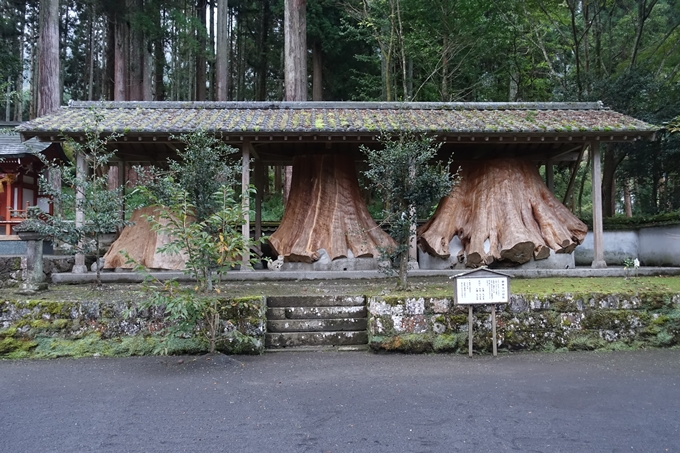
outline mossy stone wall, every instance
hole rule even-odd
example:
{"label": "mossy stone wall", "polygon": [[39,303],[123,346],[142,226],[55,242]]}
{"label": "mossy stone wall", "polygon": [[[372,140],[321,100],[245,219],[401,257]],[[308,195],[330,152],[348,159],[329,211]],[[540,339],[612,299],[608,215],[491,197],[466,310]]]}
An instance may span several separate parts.
{"label": "mossy stone wall", "polygon": [[[0,288],[16,287],[22,279],[22,269],[25,269],[25,257],[17,256],[0,256]],[[44,281],[51,282],[51,274],[54,272],[69,272],[74,266],[74,256],[43,256],[43,267]]]}
{"label": "mossy stone wall", "polygon": [[[599,294],[577,295],[568,294],[547,296],[512,295],[510,303],[496,305],[498,351],[545,351],[568,350],[623,349],[651,347],[668,347],[680,345],[680,295],[664,293],[647,293],[643,295],[605,295]],[[369,344],[371,349],[410,352],[468,352],[468,306],[455,306],[450,298],[405,298],[378,296],[369,298],[368,306],[369,326]],[[473,307],[473,342],[475,352],[490,353],[492,349],[491,305]]]}
{"label": "mossy stone wall", "polygon": [[[89,356],[93,355],[112,356],[194,353],[207,352],[208,344],[200,329],[190,336],[179,338],[167,336],[164,332],[168,325],[161,310],[138,310],[132,301],[114,301],[110,302],[88,301],[71,302],[42,300],[7,299],[0,302],[0,358],[44,358]],[[239,299],[223,299],[219,301],[221,324],[220,335],[216,346],[218,351],[235,354],[258,354],[264,352],[264,337],[266,326],[266,306],[264,296]]]}

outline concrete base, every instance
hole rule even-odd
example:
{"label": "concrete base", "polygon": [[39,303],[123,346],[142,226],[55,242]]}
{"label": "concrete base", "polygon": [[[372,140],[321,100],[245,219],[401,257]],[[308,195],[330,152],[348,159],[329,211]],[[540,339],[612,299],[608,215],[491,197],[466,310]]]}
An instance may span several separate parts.
{"label": "concrete base", "polygon": [[296,272],[319,271],[334,271],[338,272],[353,271],[369,271],[378,269],[378,260],[374,258],[341,258],[331,261],[319,260],[313,263],[285,262],[281,267],[281,272],[290,271]]}
{"label": "concrete base", "polygon": [[[450,242],[449,250],[453,253],[447,260],[432,256],[418,248],[418,260],[420,264],[420,269],[435,270],[466,270],[464,262],[459,262],[456,255],[463,246],[456,235]],[[533,260],[518,266],[513,266],[506,268],[502,266],[490,266],[507,269],[573,269],[575,266],[574,254],[555,253],[552,249],[549,257],[543,260]]]}
{"label": "concrete base", "polygon": [[74,265],[72,271],[70,271],[74,274],[86,274],[88,273],[88,269],[86,265]]}
{"label": "concrete base", "polygon": [[48,289],[48,284],[43,282],[39,283],[33,283],[25,282],[20,285],[18,292],[16,291],[17,294],[26,295],[32,295]]}
{"label": "concrete base", "polygon": [[[393,278],[379,271],[274,271],[264,270],[249,272],[230,272],[222,276],[221,280],[232,281],[266,281],[289,280],[316,280]],[[602,277],[625,277],[630,276],[630,272],[621,267],[601,269],[594,269],[589,266],[565,269],[503,269],[502,272],[512,277],[527,278],[546,278],[550,277],[573,278]],[[104,283],[140,283],[144,281],[144,275],[133,272],[103,272],[100,279]],[[96,273],[78,274],[66,273],[52,273],[52,282],[56,284],[77,284],[94,282],[96,278]],[[636,276],[667,276],[680,275],[680,267],[642,267],[636,270]],[[452,277],[465,271],[462,270],[422,270],[409,271],[409,278],[438,277]],[[149,272],[154,277],[162,281],[173,279],[184,282],[189,282],[193,280],[184,273],[175,271]]]}

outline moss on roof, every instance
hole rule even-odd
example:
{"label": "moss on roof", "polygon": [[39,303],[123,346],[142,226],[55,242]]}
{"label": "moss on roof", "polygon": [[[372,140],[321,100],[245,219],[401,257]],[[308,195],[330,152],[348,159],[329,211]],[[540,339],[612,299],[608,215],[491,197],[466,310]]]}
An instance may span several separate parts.
{"label": "moss on roof", "polygon": [[102,116],[101,127],[103,133],[118,132],[141,135],[156,134],[179,134],[201,129],[218,133],[282,134],[295,133],[321,133],[336,134],[410,131],[415,132],[475,134],[545,134],[590,133],[623,134],[652,133],[657,127],[605,108],[599,103],[348,103],[238,103],[191,102],[187,103],[167,102],[76,102],[55,112],[20,125],[17,130],[28,136],[46,134],[65,135],[82,133],[85,125],[92,115],[91,109],[96,109]]}

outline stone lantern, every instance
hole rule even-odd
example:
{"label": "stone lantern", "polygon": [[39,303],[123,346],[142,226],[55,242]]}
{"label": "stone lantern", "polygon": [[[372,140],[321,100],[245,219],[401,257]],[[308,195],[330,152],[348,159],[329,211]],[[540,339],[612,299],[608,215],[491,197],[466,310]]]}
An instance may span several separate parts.
{"label": "stone lantern", "polygon": [[19,292],[22,294],[31,294],[47,289],[43,272],[43,241],[46,237],[40,232],[43,222],[39,217],[41,211],[39,207],[35,206],[30,206],[27,210],[27,219],[15,227],[14,230],[21,240],[26,241],[26,266]]}

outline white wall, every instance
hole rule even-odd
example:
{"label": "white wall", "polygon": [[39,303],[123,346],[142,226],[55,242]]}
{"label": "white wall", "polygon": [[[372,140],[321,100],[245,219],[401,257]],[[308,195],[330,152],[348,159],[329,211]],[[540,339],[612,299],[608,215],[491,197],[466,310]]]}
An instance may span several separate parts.
{"label": "white wall", "polygon": [[[680,266],[680,224],[671,226],[642,228],[638,230],[626,231],[604,231],[604,259],[608,265],[623,265],[623,261],[627,258],[638,258],[643,266]],[[591,265],[593,258],[593,242],[592,233],[589,231],[583,243],[575,249],[575,260],[577,265]]]}

